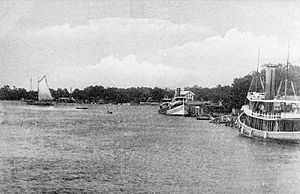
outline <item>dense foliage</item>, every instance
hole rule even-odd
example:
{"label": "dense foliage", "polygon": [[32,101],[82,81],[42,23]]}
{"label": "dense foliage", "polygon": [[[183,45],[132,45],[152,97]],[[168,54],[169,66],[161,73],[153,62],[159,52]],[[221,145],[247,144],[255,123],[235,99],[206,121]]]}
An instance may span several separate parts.
{"label": "dense foliage", "polygon": [[[70,94],[67,89],[58,88],[58,90],[50,89],[52,96],[56,99],[63,97],[73,97],[77,102],[92,103],[128,103],[153,102],[160,102],[165,97],[171,98],[174,94],[174,90],[157,88],[141,87],[134,87],[125,89],[112,87],[105,88],[101,86],[89,86],[82,90],[76,89]],[[250,86],[255,87],[254,85],[259,85],[260,80],[253,80],[253,75],[256,71],[241,78],[235,78],[231,86],[224,86],[218,85],[212,88],[203,88],[200,86],[195,85],[192,87],[186,87],[185,90],[189,90],[195,93],[195,99],[200,100],[211,101],[215,103],[222,103],[228,111],[232,108],[240,108],[245,102],[246,96]],[[6,85],[0,88],[0,100],[4,100],[37,99],[37,91],[27,91],[22,88],[11,87]],[[295,90],[298,95],[300,94],[300,67],[290,65],[289,72],[288,94],[290,95],[293,93],[290,81],[293,81]],[[279,64],[279,67],[276,71],[276,88],[278,88],[282,79],[283,82],[281,88],[281,92],[283,92],[285,75],[286,75],[286,71],[285,66]],[[265,73],[263,69],[259,76],[264,77]],[[258,87],[257,89],[262,89]]]}
{"label": "dense foliage", "polygon": [[[89,86],[82,90],[76,89],[70,94],[68,90],[59,88],[57,90],[49,89],[54,99],[57,99],[63,97],[73,97],[77,102],[90,103],[129,103],[152,102],[159,102],[165,97],[171,98],[174,94],[174,90],[167,89],[142,87],[134,88],[135,87],[125,89],[123,88],[109,88],[111,87],[105,88],[101,86]],[[27,100],[31,99],[36,100],[38,95],[36,91],[27,91],[23,88],[19,88],[11,87],[6,85],[0,88],[0,100],[20,100],[22,99]]]}

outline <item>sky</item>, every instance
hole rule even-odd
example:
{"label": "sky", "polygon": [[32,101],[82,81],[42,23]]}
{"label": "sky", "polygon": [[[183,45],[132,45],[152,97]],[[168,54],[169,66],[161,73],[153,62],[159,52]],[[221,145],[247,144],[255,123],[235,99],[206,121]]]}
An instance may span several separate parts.
{"label": "sky", "polygon": [[7,85],[30,89],[30,78],[33,78],[33,88],[36,88],[37,78],[46,75],[50,88],[82,88],[92,85],[101,85],[105,87],[166,87],[173,88],[197,85],[204,87],[214,87],[219,84],[224,85],[230,85],[234,78],[241,77],[256,69],[258,61],[258,51],[260,47],[260,55],[259,64],[274,63],[286,63],[289,44],[289,60],[294,65],[300,65],[300,1],[257,1],[237,0],[233,1],[185,0],[101,0],[97,1],[81,0],[21,0],[0,1],[0,86]]}

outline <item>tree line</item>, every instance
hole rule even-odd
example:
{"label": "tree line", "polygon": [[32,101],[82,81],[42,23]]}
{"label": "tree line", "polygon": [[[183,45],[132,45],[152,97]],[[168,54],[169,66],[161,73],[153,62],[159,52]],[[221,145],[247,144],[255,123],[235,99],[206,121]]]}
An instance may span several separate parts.
{"label": "tree line", "polygon": [[[134,103],[138,104],[141,102],[160,102],[164,97],[172,98],[175,91],[167,88],[161,88],[139,87],[123,88],[109,87],[105,88],[102,86],[89,86],[81,90],[77,88],[70,93],[67,89],[50,89],[52,96],[56,99],[63,97],[69,98],[72,97],[78,102],[83,103]],[[240,108],[245,102],[246,96],[250,86],[257,85],[259,90],[259,80],[254,80],[252,75],[257,74],[264,79],[266,73],[264,69],[260,72],[252,72],[242,77],[234,79],[232,84],[224,86],[218,85],[215,87],[209,88],[196,85],[184,88],[185,90],[189,90],[195,93],[195,99],[200,101],[203,100],[211,101],[215,103],[221,102],[225,108],[229,110],[232,108]],[[7,86],[0,87],[0,100],[19,100],[23,99],[27,100],[32,99],[37,101],[38,95],[36,91],[27,91],[23,88],[18,88]],[[290,81],[293,81],[295,90],[298,95],[300,94],[300,67],[291,65],[290,64],[288,76]],[[285,79],[286,71],[285,65],[279,64],[279,68],[276,71],[276,79],[275,83],[277,89],[280,84],[280,81]],[[289,81],[290,86],[287,94],[292,95],[293,91]]]}

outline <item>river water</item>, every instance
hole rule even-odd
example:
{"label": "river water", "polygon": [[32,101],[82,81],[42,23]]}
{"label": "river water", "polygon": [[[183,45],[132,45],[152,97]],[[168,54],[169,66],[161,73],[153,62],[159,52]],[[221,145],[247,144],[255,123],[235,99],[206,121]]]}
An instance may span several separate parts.
{"label": "river water", "polygon": [[[236,129],[208,123],[207,121],[199,121],[194,118],[174,117],[157,114],[157,106],[128,106],[90,105],[88,110],[78,110],[72,105],[61,105],[53,107],[38,107],[26,105],[19,102],[2,102],[6,109],[5,118],[0,127],[0,193],[45,193],[49,192],[58,193],[165,193],[300,193],[300,145],[254,140],[239,136]],[[111,110],[113,114],[106,113]]]}

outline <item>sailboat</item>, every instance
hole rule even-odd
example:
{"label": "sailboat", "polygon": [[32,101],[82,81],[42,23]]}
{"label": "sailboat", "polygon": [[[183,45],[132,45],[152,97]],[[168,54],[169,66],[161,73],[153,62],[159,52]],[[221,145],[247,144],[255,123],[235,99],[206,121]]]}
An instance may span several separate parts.
{"label": "sailboat", "polygon": [[45,75],[38,79],[38,101],[32,101],[34,100],[28,101],[27,100],[27,104],[32,105],[49,106],[53,106],[53,98],[49,89],[48,83]]}

